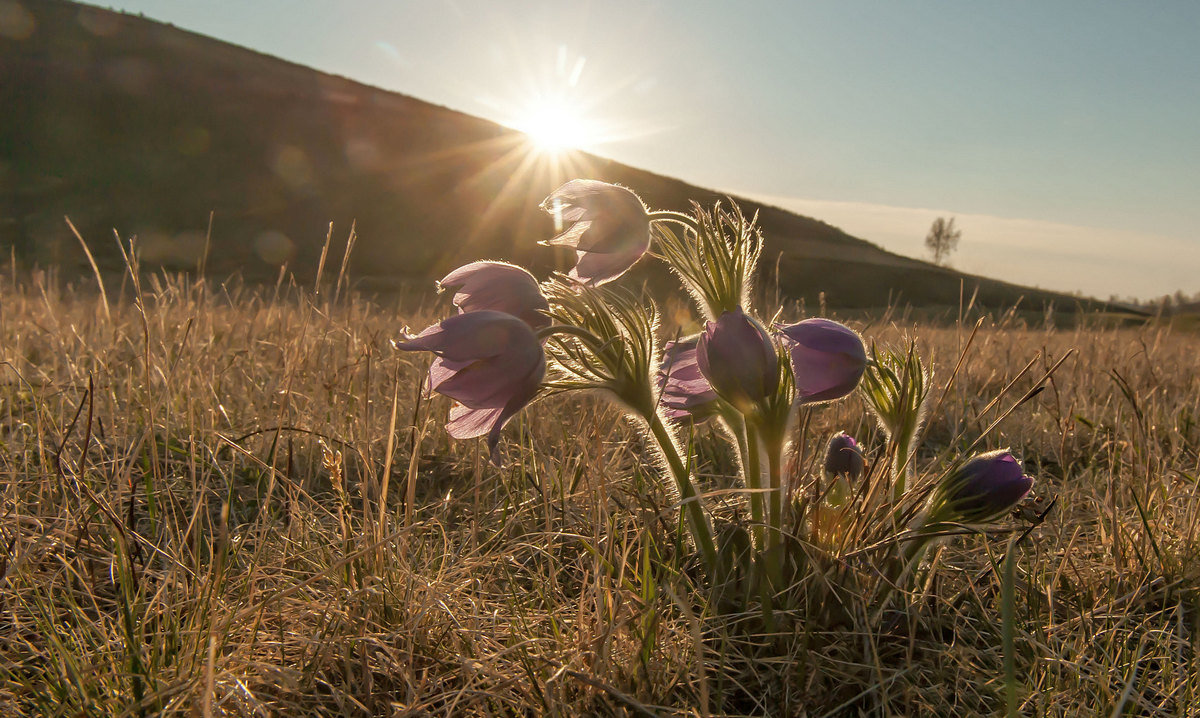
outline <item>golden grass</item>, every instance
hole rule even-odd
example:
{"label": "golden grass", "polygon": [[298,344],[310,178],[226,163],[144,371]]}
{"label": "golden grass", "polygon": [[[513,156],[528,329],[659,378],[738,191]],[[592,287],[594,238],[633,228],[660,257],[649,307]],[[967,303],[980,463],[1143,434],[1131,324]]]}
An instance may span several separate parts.
{"label": "golden grass", "polygon": [[[1011,531],[957,539],[935,554],[933,578],[884,623],[869,622],[870,606],[852,606],[853,620],[834,625],[796,613],[775,636],[756,635],[751,616],[721,615],[705,601],[700,573],[681,546],[674,508],[638,433],[611,407],[586,396],[559,396],[534,405],[506,430],[507,468],[492,468],[477,441],[453,442],[439,428],[445,400],[418,401],[424,361],[389,346],[406,323],[419,329],[439,315],[418,301],[371,302],[351,292],[337,301],[285,284],[262,290],[160,277],[111,295],[108,309],[93,290],[61,288],[52,280],[5,279],[0,298],[0,709],[4,715],[912,715],[955,716],[1003,713],[1010,684],[1021,716],[1200,715],[1197,478],[1200,474],[1200,337],[1168,326],[1043,330],[986,318],[931,425],[918,470],[933,473],[943,452],[961,451],[1062,357],[1071,353],[1046,386],[984,438],[985,448],[1011,446],[1057,506],[1017,549],[1009,619],[988,557],[1002,554]],[[868,339],[895,346],[912,336],[933,366],[936,402],[975,324],[971,316],[955,327],[858,323]],[[870,450],[881,442],[857,397],[815,414],[811,442],[845,428]],[[708,491],[728,488],[726,455],[706,451],[701,468]],[[1005,681],[1005,639],[1016,681]],[[1012,382],[1004,401],[983,409]]]}

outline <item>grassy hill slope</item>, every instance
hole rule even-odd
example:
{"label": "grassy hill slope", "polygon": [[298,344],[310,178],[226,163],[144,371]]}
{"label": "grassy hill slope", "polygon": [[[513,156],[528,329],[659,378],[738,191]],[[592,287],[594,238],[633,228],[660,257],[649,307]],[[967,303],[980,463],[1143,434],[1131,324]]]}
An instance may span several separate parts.
{"label": "grassy hill slope", "polygon": [[[21,0],[21,18],[8,21],[0,45],[0,247],[30,262],[82,267],[83,254],[61,217],[69,214],[104,267],[117,268],[121,257],[111,232],[138,236],[145,266],[194,269],[204,251],[209,212],[214,217],[207,265],[211,274],[239,271],[252,278],[274,277],[282,260],[301,278],[314,274],[330,221],[337,241],[344,242],[353,221],[359,235],[350,270],[387,283],[427,280],[464,261],[484,257],[510,259],[544,271],[566,259],[534,244],[554,230],[536,206],[558,184],[577,175],[627,184],[655,208],[686,209],[689,201],[715,202],[721,194],[579,152],[559,162],[530,153],[519,133],[465,114],[327,74],[146,19],[55,0]],[[831,304],[847,307],[877,306],[897,297],[917,305],[954,305],[960,300],[960,280],[986,306],[1010,305],[1023,295],[1029,307],[1052,301],[1070,307],[1072,298],[967,275],[893,254],[817,220],[738,198],[747,213],[758,212],[768,243],[764,262],[786,295],[813,301],[823,291]]]}

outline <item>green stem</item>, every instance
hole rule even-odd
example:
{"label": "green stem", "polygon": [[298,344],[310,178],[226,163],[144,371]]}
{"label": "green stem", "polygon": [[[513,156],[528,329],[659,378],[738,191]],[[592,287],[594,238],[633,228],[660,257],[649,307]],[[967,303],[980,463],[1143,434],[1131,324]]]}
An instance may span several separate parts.
{"label": "green stem", "polygon": [[738,452],[739,468],[744,474],[748,463],[748,442],[746,432],[746,424],[741,414],[732,407],[726,404],[723,409],[719,409],[719,414],[731,434],[736,444]]}
{"label": "green stem", "polygon": [[744,478],[748,489],[752,523],[751,530],[754,546],[757,551],[762,551],[766,549],[765,532],[767,521],[763,491],[761,467],[761,444],[759,432],[752,422],[744,422],[747,440],[747,452]]}
{"label": "green stem", "polygon": [[1003,569],[1001,587],[1001,614],[1003,663],[1005,678],[1005,696],[1008,718],[1017,718],[1019,714],[1019,703],[1017,693],[1018,686],[1015,661],[1015,600],[1014,595],[1015,573],[1015,548],[1017,539],[1012,537],[1003,558]]}
{"label": "green stem", "polygon": [[651,412],[646,418],[653,436],[666,460],[676,482],[681,499],[681,511],[694,541],[704,560],[707,568],[711,571],[716,567],[717,556],[712,529],[705,513],[697,490],[692,482],[688,468],[680,455],[673,437],[657,413]]}
{"label": "green stem", "polygon": [[782,479],[782,458],[784,437],[781,432],[770,430],[764,437],[763,443],[768,461],[769,489],[768,522],[770,527],[767,536],[767,553],[768,575],[775,591],[783,591],[783,567],[785,559],[785,549],[783,541],[783,519],[784,509]]}
{"label": "green stem", "polygon": [[782,441],[776,437],[770,437],[765,443],[765,449],[767,453],[770,491],[768,516],[771,530],[769,534],[769,543],[772,548],[782,543],[783,517],[782,457]]}

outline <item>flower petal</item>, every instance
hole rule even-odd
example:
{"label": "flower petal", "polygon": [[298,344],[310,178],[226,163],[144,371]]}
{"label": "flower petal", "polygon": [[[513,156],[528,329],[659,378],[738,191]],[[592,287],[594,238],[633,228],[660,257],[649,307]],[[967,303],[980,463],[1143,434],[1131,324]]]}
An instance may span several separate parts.
{"label": "flower petal", "polygon": [[855,389],[865,369],[865,364],[853,356],[841,353],[829,354],[794,344],[789,347],[795,378],[798,401],[805,403],[812,403],[835,400],[848,395]]}
{"label": "flower petal", "polygon": [[513,315],[493,310],[480,310],[456,315],[395,346],[405,351],[426,350],[438,355],[429,368],[428,387],[459,402],[451,410],[447,428],[453,437],[462,438],[487,434],[493,461],[498,460],[497,444],[503,423],[536,397],[547,369],[543,345],[529,325]]}
{"label": "flower petal", "polygon": [[791,358],[797,391],[797,400],[804,404],[841,399],[855,389],[866,368],[866,351],[861,339],[851,328],[825,318],[811,318],[793,325],[780,327],[779,332]]}
{"label": "flower petal", "polygon": [[596,180],[584,179],[576,179],[565,183],[549,195],[541,205],[542,210],[552,213],[559,213],[564,222],[577,222],[605,215],[634,216],[639,213],[645,215],[645,207],[635,193],[625,187]]}
{"label": "flower petal", "polygon": [[697,357],[698,336],[687,339],[669,342],[664,346],[663,357],[657,376],[657,385],[660,392],[659,402],[666,416],[671,419],[680,419],[695,416],[717,399],[717,394],[700,370]]}
{"label": "flower petal", "polygon": [[442,290],[454,289],[453,304],[462,312],[489,310],[500,311],[519,317],[536,329],[549,325],[550,319],[541,312],[548,309],[548,302],[542,294],[536,278],[523,268],[508,263],[492,261],[479,261],[462,266],[446,275],[438,284]]}
{"label": "flower petal", "polygon": [[477,437],[489,433],[497,422],[503,411],[503,407],[486,408],[471,408],[461,404],[455,404],[450,411],[446,429],[450,436],[456,439],[464,439]]}
{"label": "flower petal", "polygon": [[430,366],[426,387],[427,392],[436,391],[442,383],[454,376],[457,372],[466,368],[477,360],[454,361],[439,357],[435,357]]}
{"label": "flower petal", "polygon": [[623,253],[606,253],[577,250],[577,258],[576,265],[568,272],[569,277],[589,286],[598,286],[618,278],[631,268],[643,255],[648,247],[648,241],[645,247],[633,248]]}
{"label": "flower petal", "polygon": [[513,395],[527,390],[530,374],[539,371],[538,384],[545,367],[544,356],[539,343],[536,355],[531,351],[512,351],[486,361],[477,361],[459,370],[451,377],[441,382],[437,389],[438,393],[448,396],[472,408],[492,408],[506,405]]}
{"label": "flower petal", "polygon": [[626,188],[593,180],[574,180],[565,184],[549,196],[542,205],[543,209],[556,214],[564,222],[573,224],[560,234],[543,244],[574,247],[577,251],[577,264],[569,275],[582,283],[594,286],[610,281],[624,273],[644,255],[650,244],[650,220],[645,207],[636,194]]}
{"label": "flower petal", "polygon": [[395,344],[396,348],[405,351],[430,351],[442,357],[455,361],[468,361],[497,356],[508,349],[522,332],[533,334],[525,323],[509,314],[492,310],[482,310],[454,315],[426,329],[416,336]]}

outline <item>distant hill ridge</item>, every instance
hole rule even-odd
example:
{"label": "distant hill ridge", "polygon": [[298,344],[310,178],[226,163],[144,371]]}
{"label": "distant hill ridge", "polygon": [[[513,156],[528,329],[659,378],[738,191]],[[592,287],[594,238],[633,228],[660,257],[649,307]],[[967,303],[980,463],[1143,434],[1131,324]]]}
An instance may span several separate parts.
{"label": "distant hill ridge", "polygon": [[[574,153],[570,170],[527,154],[520,133],[475,117],[305,67],[147,19],[58,0],[19,0],[18,11],[0,29],[0,247],[31,263],[82,266],[83,254],[61,217],[69,215],[104,267],[117,268],[121,259],[111,232],[138,236],[144,265],[188,269],[198,266],[210,210],[214,218],[207,267],[211,275],[239,271],[250,277],[275,277],[280,261],[301,277],[314,275],[330,221],[339,253],[353,221],[359,238],[350,265],[354,275],[388,281],[428,281],[460,263],[479,258],[506,258],[545,272],[564,257],[535,244],[554,230],[537,205],[554,187],[578,175],[633,187],[653,208],[686,210],[691,199],[710,205],[722,194],[584,153]],[[823,222],[736,197],[746,214],[757,212],[767,242],[764,265],[786,296],[816,301],[821,292],[834,307],[875,307],[897,298],[915,305],[956,305],[963,290],[985,306],[1010,306],[1022,295],[1031,308],[1050,302],[1069,308],[1076,298],[968,275],[893,254]]]}

